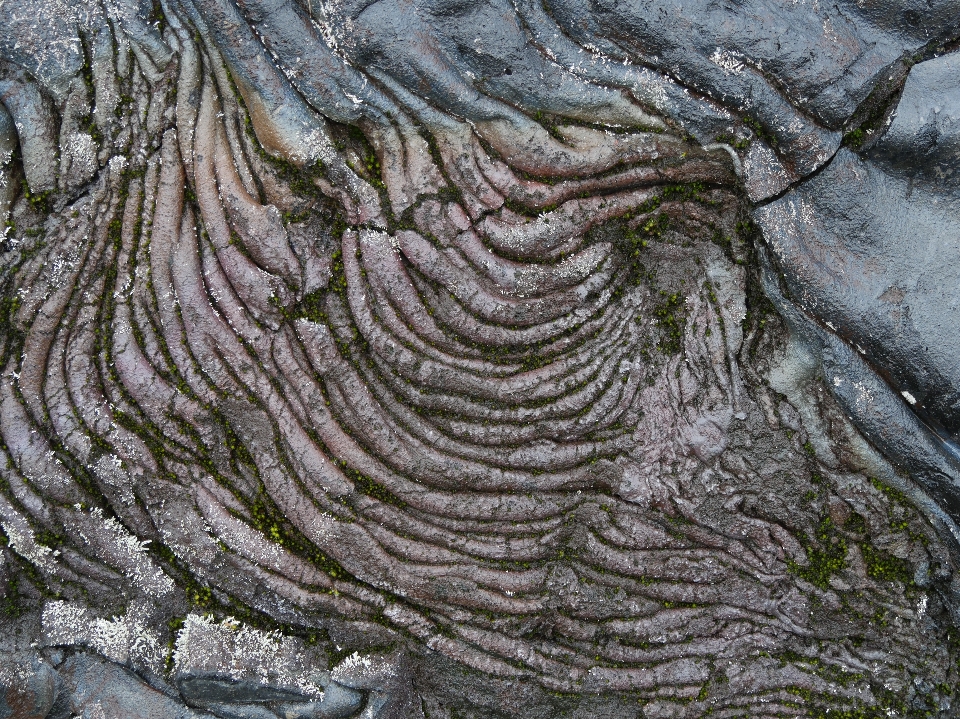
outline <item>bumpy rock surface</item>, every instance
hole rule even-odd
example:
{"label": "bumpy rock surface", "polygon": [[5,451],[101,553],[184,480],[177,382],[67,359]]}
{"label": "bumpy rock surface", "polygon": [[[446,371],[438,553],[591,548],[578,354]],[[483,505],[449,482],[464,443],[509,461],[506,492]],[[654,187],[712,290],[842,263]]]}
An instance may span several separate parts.
{"label": "bumpy rock surface", "polygon": [[0,2],[0,214],[6,222],[0,266],[0,602],[0,717],[145,717],[451,719],[457,717],[956,716],[960,702],[960,364],[960,3],[703,3],[216,0]]}

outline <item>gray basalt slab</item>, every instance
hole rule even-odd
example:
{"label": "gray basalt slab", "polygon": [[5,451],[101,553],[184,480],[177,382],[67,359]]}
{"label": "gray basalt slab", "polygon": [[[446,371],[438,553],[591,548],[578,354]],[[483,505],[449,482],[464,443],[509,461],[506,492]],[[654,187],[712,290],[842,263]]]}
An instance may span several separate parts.
{"label": "gray basalt slab", "polygon": [[862,156],[845,149],[840,151],[827,168],[781,198],[754,211],[794,299],[806,310],[864,355],[917,414],[940,434],[955,456],[960,420],[960,324],[956,320],[960,307],[960,204],[955,177],[957,150],[958,55],[953,54],[914,66],[886,133]]}

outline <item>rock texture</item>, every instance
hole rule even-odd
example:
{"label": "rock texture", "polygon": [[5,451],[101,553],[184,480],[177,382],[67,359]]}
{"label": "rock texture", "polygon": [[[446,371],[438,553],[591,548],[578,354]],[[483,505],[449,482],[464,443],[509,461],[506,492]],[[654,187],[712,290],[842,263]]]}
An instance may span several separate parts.
{"label": "rock texture", "polygon": [[0,277],[0,538],[0,717],[443,718],[468,717],[955,716],[960,702],[958,311],[959,4],[711,3],[202,0],[87,2],[5,0],[0,9],[0,210],[6,222]]}

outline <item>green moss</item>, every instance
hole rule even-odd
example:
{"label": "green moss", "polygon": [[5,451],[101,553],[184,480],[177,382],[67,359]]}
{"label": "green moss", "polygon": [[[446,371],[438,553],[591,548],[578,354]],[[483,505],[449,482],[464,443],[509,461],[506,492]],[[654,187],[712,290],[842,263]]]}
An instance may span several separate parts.
{"label": "green moss", "polygon": [[[278,179],[287,184],[295,196],[312,200],[316,203],[324,203],[327,199],[315,181],[325,176],[325,168],[322,162],[318,160],[302,167],[291,161],[268,152],[260,143],[257,137],[249,114],[246,110],[242,97],[230,78],[236,99],[243,116],[245,131],[258,156],[274,173]],[[288,222],[304,220],[308,212],[295,215],[285,214],[283,219]]]}
{"label": "green moss", "polygon": [[[83,56],[83,62],[80,71],[80,75],[83,81],[87,91],[88,97],[92,105],[95,100],[95,89],[92,72],[89,50],[81,34],[80,45]],[[104,139],[101,131],[95,121],[92,113],[88,113],[83,117],[79,119],[78,123],[92,138],[98,146],[102,145]]]}
{"label": "green moss", "polygon": [[210,606],[213,601],[213,597],[212,590],[207,586],[192,582],[184,586],[185,594],[189,602],[194,605],[201,608]]}
{"label": "green moss", "polygon": [[380,161],[372,145],[360,129],[352,125],[349,129],[350,137],[360,149],[362,167],[353,169],[370,182],[376,188],[382,190],[386,188],[382,178],[382,169]]}
{"label": "green moss", "polygon": [[153,0],[149,20],[156,28],[158,32],[162,35],[166,27],[166,20],[161,1],[159,0]]}
{"label": "green moss", "polygon": [[813,585],[823,590],[828,590],[830,578],[845,568],[848,549],[846,541],[838,532],[829,516],[825,516],[818,522],[812,542],[803,532],[798,537],[807,555],[808,562],[805,567],[791,560],[787,563],[791,572]]}
{"label": "green moss", "polygon": [[43,215],[47,215],[51,210],[50,203],[53,193],[52,189],[35,193],[31,191],[25,178],[22,182],[22,189],[24,197],[27,201],[34,212]]}
{"label": "green moss", "polygon": [[395,495],[382,485],[366,475],[345,465],[341,462],[341,469],[353,482],[357,490],[361,493],[377,500],[401,508],[407,507],[407,503]]}
{"label": "green moss", "polygon": [[684,299],[680,292],[669,294],[665,291],[661,291],[660,295],[664,298],[653,311],[656,322],[663,332],[663,336],[659,344],[660,349],[666,354],[678,354],[682,347],[683,330],[686,320]]}
{"label": "green moss", "polygon": [[19,588],[19,582],[16,577],[12,577],[7,581],[6,590],[2,598],[0,598],[0,610],[7,616],[13,618],[17,618],[27,611],[27,605],[20,593]]}
{"label": "green moss", "polygon": [[454,185],[448,185],[439,189],[437,194],[439,199],[443,202],[449,203],[452,202],[462,206],[464,202],[462,191]]}
{"label": "green moss", "polygon": [[735,136],[726,133],[722,133],[715,136],[715,141],[719,143],[724,143],[729,145],[738,150],[744,150],[748,149],[752,141],[750,137],[746,137],[738,140]]}
{"label": "green moss", "polygon": [[196,607],[205,608],[213,607],[217,604],[217,600],[210,587],[198,579],[189,569],[183,561],[179,559],[171,549],[161,542],[155,541],[148,544],[148,550],[153,557],[175,581],[178,587],[182,588],[184,596],[188,603]]}
{"label": "green moss", "polygon": [[325,304],[326,291],[321,289],[307,294],[291,309],[291,317],[305,319],[320,324],[325,324],[327,320],[326,312],[324,308]]}
{"label": "green moss", "polygon": [[64,545],[65,539],[62,535],[56,533],[48,530],[41,530],[35,533],[35,539],[38,543],[50,548],[51,549],[57,549]]}
{"label": "green moss", "polygon": [[873,486],[884,494],[890,502],[905,505],[909,504],[909,501],[907,497],[902,491],[890,486],[876,478],[871,478],[870,481]]}
{"label": "green moss", "polygon": [[118,99],[117,105],[114,109],[114,114],[118,119],[123,117],[125,114],[127,109],[133,105],[134,98],[130,94],[121,93]]}
{"label": "green moss", "polygon": [[752,117],[746,116],[741,118],[741,122],[752,130],[756,134],[758,138],[764,141],[773,148],[776,148],[778,144],[776,137],[772,133],[767,131],[760,121]]}
{"label": "green moss", "polygon": [[882,581],[894,581],[901,582],[908,586],[912,585],[912,574],[909,563],[905,560],[896,557],[874,546],[868,542],[864,542],[859,545],[865,562],[868,576],[874,579]]}
{"label": "green moss", "polygon": [[889,527],[896,532],[905,532],[914,540],[926,545],[929,540],[922,532],[911,531],[911,522],[918,517],[918,513],[905,493],[884,483],[876,478],[871,478],[872,485],[884,494],[889,503],[888,514]]}
{"label": "green moss", "polygon": [[860,149],[865,139],[865,132],[862,127],[858,127],[844,135],[842,142],[845,145],[855,150]]}
{"label": "green moss", "polygon": [[867,527],[864,517],[858,513],[853,512],[844,524],[844,528],[852,533],[864,535],[868,532]]}
{"label": "green moss", "polygon": [[271,540],[292,552],[306,559],[335,579],[352,580],[352,576],[336,561],[321,550],[294,527],[262,489],[258,498],[248,504],[250,515],[249,523]]}
{"label": "green moss", "polygon": [[562,144],[566,144],[567,140],[559,130],[559,122],[566,119],[550,114],[544,113],[538,110],[533,114],[533,119],[545,129],[548,133],[552,137]]}
{"label": "green moss", "polygon": [[345,301],[348,285],[345,273],[341,249],[337,248],[332,254],[331,277],[328,286],[330,290],[338,295]]}

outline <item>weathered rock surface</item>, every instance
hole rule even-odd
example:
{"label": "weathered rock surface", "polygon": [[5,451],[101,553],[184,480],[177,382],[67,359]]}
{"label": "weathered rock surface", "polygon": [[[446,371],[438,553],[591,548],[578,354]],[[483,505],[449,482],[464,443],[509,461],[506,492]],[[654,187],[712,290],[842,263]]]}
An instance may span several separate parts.
{"label": "weathered rock surface", "polygon": [[957,716],[960,675],[958,276],[959,3],[662,3],[175,0],[104,3],[8,0],[0,5],[0,214],[4,218],[0,352],[0,717],[150,717],[434,719],[438,717]]}
{"label": "weathered rock surface", "polygon": [[[915,65],[906,79],[901,100],[887,121],[889,128],[861,154],[842,149],[825,170],[782,197],[754,212],[781,270],[790,293],[802,307],[864,355],[903,399],[940,442],[938,466],[924,484],[955,517],[960,513],[960,449],[957,444],[960,434],[960,325],[955,321],[960,304],[960,204],[956,175],[960,153],[958,57],[955,53]],[[891,422],[885,430],[866,434],[879,446],[908,464],[913,451],[903,437],[902,423]]]}

